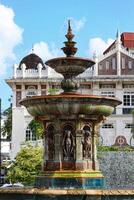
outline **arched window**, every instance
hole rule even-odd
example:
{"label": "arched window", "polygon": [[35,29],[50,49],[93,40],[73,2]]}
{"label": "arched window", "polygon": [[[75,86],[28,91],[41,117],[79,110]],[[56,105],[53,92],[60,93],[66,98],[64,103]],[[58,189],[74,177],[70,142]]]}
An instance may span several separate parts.
{"label": "arched window", "polygon": [[27,97],[33,96],[37,95],[37,90],[35,86],[28,86],[26,94]]}

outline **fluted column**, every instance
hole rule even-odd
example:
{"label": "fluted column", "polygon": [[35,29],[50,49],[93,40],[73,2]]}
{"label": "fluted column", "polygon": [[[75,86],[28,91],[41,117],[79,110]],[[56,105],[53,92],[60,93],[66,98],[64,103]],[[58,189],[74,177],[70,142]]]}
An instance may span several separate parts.
{"label": "fluted column", "polygon": [[82,170],[86,168],[83,161],[83,150],[82,146],[83,136],[83,131],[81,130],[77,130],[76,133],[76,170]]}
{"label": "fluted column", "polygon": [[93,126],[92,133],[92,169],[94,170],[98,170],[98,166],[97,155],[97,146],[96,148],[97,144],[97,123],[94,122],[92,128]]}
{"label": "fluted column", "polygon": [[55,167],[60,170],[62,169],[62,155],[61,140],[61,131],[60,124],[60,120],[56,119],[54,123],[55,123],[55,133],[54,137],[55,151],[55,156],[54,161],[55,159],[55,165],[56,165]]}

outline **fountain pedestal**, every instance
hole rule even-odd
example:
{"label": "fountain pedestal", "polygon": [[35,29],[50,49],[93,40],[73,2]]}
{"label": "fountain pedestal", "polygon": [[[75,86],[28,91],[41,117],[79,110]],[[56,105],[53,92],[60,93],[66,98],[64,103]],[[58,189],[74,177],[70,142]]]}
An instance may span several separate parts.
{"label": "fountain pedestal", "polygon": [[36,187],[41,187],[62,189],[77,188],[81,189],[96,188],[102,188],[104,184],[104,178],[102,174],[99,170],[98,162],[96,156],[96,139],[97,133],[96,131],[98,123],[94,120],[88,119],[84,117],[84,119],[79,117],[67,120],[62,118],[57,120],[53,120],[53,122],[49,122],[45,123],[46,127],[46,139],[45,137],[46,144],[45,148],[46,148],[45,156],[44,169],[43,175],[36,178]]}

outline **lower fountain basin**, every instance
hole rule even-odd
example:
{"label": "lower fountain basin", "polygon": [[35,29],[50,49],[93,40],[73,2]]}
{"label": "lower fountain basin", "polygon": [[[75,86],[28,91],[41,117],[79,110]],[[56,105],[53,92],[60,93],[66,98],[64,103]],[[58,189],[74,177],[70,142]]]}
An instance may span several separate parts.
{"label": "lower fountain basin", "polygon": [[79,116],[86,115],[90,115],[90,118],[93,117],[105,116],[106,117],[113,113],[115,107],[121,103],[120,101],[114,98],[108,97],[104,97],[91,95],[71,94],[61,94],[59,95],[54,95],[36,96],[24,99],[19,103],[24,106],[25,106],[30,114],[35,117],[46,116],[64,116],[69,117],[72,115]]}

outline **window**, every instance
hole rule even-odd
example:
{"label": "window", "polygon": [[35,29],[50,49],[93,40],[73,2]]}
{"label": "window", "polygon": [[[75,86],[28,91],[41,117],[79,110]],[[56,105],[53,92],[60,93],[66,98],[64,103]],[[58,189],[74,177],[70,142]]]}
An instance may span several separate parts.
{"label": "window", "polygon": [[132,129],[133,128],[133,124],[129,123],[128,122],[125,126],[125,128]]}
{"label": "window", "polygon": [[123,88],[134,88],[134,84],[125,84],[124,83]]}
{"label": "window", "polygon": [[113,84],[100,84],[100,88],[115,88],[115,85]]}
{"label": "window", "polygon": [[115,97],[114,91],[102,91],[101,93],[101,97],[102,96]]}
{"label": "window", "polygon": [[101,127],[104,128],[113,129],[114,128],[113,124],[108,123],[106,124],[105,124]]}
{"label": "window", "polygon": [[80,86],[81,89],[91,89],[91,85],[86,84],[88,85],[82,84]]}
{"label": "window", "polygon": [[16,89],[19,90],[21,90],[21,85],[16,85]]}
{"label": "window", "polygon": [[30,129],[28,127],[26,130],[26,141],[30,141],[32,137],[32,133]]}
{"label": "window", "polygon": [[106,70],[110,69],[109,68],[109,61],[106,61]]}
{"label": "window", "polygon": [[125,94],[123,96],[123,105],[126,106],[134,106],[134,92],[125,92]]}
{"label": "window", "polygon": [[116,68],[116,61],[114,57],[112,59],[112,69],[115,70]]}
{"label": "window", "polygon": [[102,64],[99,64],[99,70],[102,70]]}
{"label": "window", "polygon": [[123,99],[124,106],[130,106],[131,105],[130,102],[130,95],[125,95],[124,94]]}
{"label": "window", "polygon": [[55,85],[57,84],[53,85],[50,87],[53,89],[61,89],[61,86],[59,85]]}
{"label": "window", "polygon": [[125,57],[122,57],[122,69],[125,69]]}
{"label": "window", "polygon": [[32,141],[36,140],[36,135],[32,133],[31,129],[28,127],[26,130],[26,141]]}
{"label": "window", "polygon": [[128,62],[128,68],[131,69],[132,69],[132,61],[130,59]]}
{"label": "window", "polygon": [[35,86],[29,86],[27,89],[27,95],[26,96],[28,97],[37,95],[37,88],[36,90]]}
{"label": "window", "polygon": [[131,107],[127,108],[125,108],[127,107],[123,108],[123,114],[132,114],[133,108],[129,108]]}

